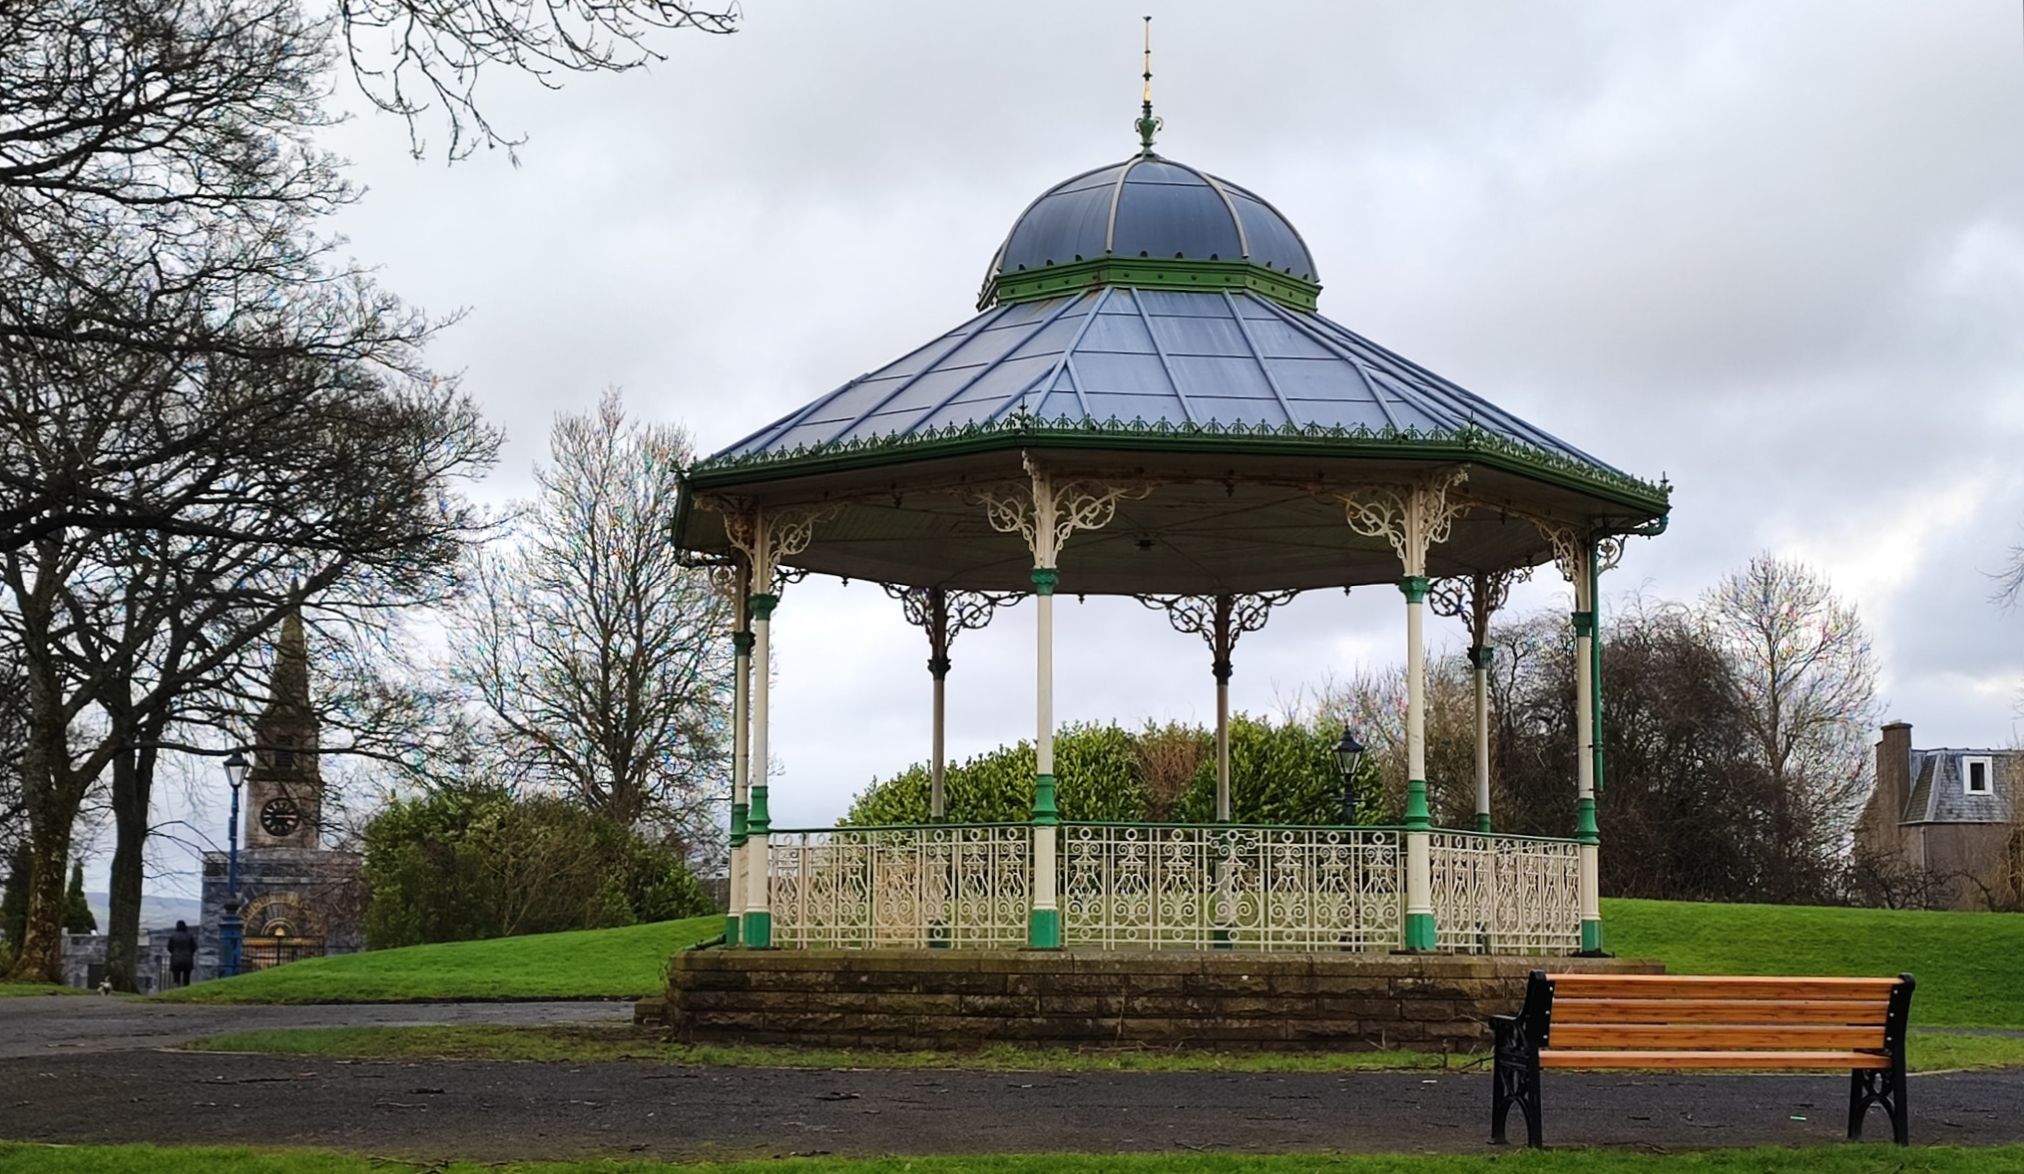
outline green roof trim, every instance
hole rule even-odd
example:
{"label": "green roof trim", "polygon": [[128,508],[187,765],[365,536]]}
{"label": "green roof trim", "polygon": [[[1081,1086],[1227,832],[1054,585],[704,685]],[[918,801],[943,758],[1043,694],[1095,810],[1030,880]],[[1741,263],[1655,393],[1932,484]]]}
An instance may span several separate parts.
{"label": "green roof trim", "polygon": [[980,310],[995,304],[1038,300],[1102,286],[1203,292],[1225,289],[1247,289],[1293,308],[1312,311],[1318,306],[1319,284],[1248,261],[1108,256],[994,275],[986,284],[977,303]]}
{"label": "green roof trim", "polygon": [[695,490],[706,491],[760,479],[848,471],[897,463],[1032,446],[1182,453],[1209,448],[1220,454],[1353,457],[1478,463],[1563,488],[1598,496],[1652,519],[1669,513],[1670,484],[1647,481],[1606,467],[1582,462],[1472,426],[1449,431],[1380,429],[1231,423],[1187,424],[1081,420],[1065,416],[1053,421],[1037,419],[1018,412],[998,421],[957,425],[896,437],[880,435],[769,452],[714,457],[693,463],[683,475]]}

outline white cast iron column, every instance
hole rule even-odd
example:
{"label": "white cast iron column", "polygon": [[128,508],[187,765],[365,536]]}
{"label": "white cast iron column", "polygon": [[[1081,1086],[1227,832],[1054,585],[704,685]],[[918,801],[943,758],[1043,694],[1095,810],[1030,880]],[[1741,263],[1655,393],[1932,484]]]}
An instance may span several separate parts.
{"label": "white cast iron column", "polygon": [[772,941],[770,886],[768,783],[769,771],[770,625],[780,597],[773,590],[782,561],[806,549],[816,522],[833,515],[834,508],[767,511],[750,505],[725,512],[726,537],[745,555],[751,591],[747,599],[752,631],[751,722],[748,757],[744,769],[746,784],[743,904],[739,942],[747,948],[770,948]]}
{"label": "white cast iron column", "polygon": [[1429,585],[1425,567],[1428,546],[1447,539],[1454,519],[1467,505],[1449,500],[1449,490],[1467,478],[1465,468],[1439,473],[1415,485],[1381,488],[1341,496],[1350,526],[1363,535],[1388,538],[1401,560],[1403,575],[1398,583],[1407,603],[1407,700],[1406,731],[1408,780],[1405,811],[1406,891],[1403,943],[1405,950],[1432,950],[1436,943],[1430,834],[1431,824],[1425,765],[1425,680],[1423,616]]}
{"label": "white cast iron column", "polygon": [[750,627],[750,565],[741,562],[736,569],[732,592],[734,613],[733,772],[733,789],[728,890],[727,894],[726,945],[740,945],[746,901],[747,831],[750,754],[750,691],[754,637]]}
{"label": "white cast iron column", "polygon": [[1484,834],[1492,831],[1489,761],[1488,673],[1493,651],[1489,645],[1472,645],[1469,652],[1474,682],[1476,830]]}
{"label": "white cast iron column", "polygon": [[1572,618],[1575,635],[1575,720],[1577,731],[1577,814],[1576,837],[1579,841],[1579,903],[1582,953],[1598,953],[1601,949],[1599,893],[1599,839],[1594,790],[1594,680],[1592,670],[1592,642],[1595,634],[1594,567],[1595,550],[1592,541],[1584,539],[1576,546],[1569,575],[1574,585],[1575,607]]}
{"label": "white cast iron column", "polygon": [[1062,924],[1058,898],[1058,855],[1059,817],[1054,776],[1052,694],[1053,597],[1059,578],[1057,563],[1060,548],[1074,531],[1101,528],[1113,518],[1119,499],[1145,496],[1146,488],[1070,481],[1058,484],[1029,454],[1023,460],[1031,482],[1026,491],[1007,494],[980,492],[977,497],[994,529],[1024,537],[1034,558],[1031,580],[1036,597],[1036,773],[1031,815],[1033,877],[1028,939],[1029,948],[1052,949],[1062,945]]}
{"label": "white cast iron column", "polygon": [[741,936],[742,945],[752,948],[769,948],[772,941],[769,844],[770,818],[768,799],[770,660],[770,619],[779,599],[774,593],[756,592],[750,596],[754,642],[753,716],[750,740],[751,763],[758,771],[748,784],[748,807],[746,819],[747,889]]}

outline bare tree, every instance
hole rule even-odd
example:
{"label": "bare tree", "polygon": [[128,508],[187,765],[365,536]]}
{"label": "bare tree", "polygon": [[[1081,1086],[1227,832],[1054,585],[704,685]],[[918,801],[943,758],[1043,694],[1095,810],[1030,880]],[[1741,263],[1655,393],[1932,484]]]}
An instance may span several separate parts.
{"label": "bare tree", "polygon": [[1765,880],[1768,898],[1783,901],[1828,888],[1865,792],[1869,766],[1868,736],[1876,717],[1876,661],[1870,639],[1854,608],[1841,600],[1824,580],[1802,564],[1762,554],[1712,588],[1699,609],[1708,635],[1731,664],[1730,685],[1750,724],[1756,754],[1769,796],[1770,833],[1783,849]]}
{"label": "bare tree", "polygon": [[689,440],[679,428],[628,421],[617,391],[611,391],[593,416],[560,416],[551,435],[549,466],[536,471],[539,487],[516,541],[474,560],[471,596],[452,628],[455,678],[471,689],[497,724],[497,745],[511,777],[571,795],[624,826],[654,821],[699,837],[726,789],[730,657],[724,632],[727,606],[702,569],[684,566],[667,537],[677,504],[677,470],[690,458]]}

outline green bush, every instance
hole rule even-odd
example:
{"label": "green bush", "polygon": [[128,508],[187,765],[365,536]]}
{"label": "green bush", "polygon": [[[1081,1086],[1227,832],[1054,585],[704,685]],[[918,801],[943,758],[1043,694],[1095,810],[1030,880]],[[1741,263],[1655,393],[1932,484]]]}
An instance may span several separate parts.
{"label": "green bush", "polygon": [[498,788],[441,791],[390,803],[366,825],[364,870],[369,892],[365,929],[369,948],[627,925],[710,913],[712,902],[673,851],[560,798],[516,795]]}
{"label": "green bush", "polygon": [[[1143,818],[1145,795],[1133,734],[1112,725],[1069,724],[1058,730],[1055,741],[1056,802],[1062,818],[1080,820],[1126,820]],[[1004,822],[1025,820],[1030,817],[1035,769],[1034,746],[1023,740],[947,767],[947,817],[954,822]],[[928,821],[930,777],[926,764],[915,764],[894,778],[876,782],[856,798],[844,819],[845,824],[904,824]]]}
{"label": "green bush", "polygon": [[[1231,719],[1232,814],[1239,823],[1330,824],[1340,822],[1342,788],[1332,753],[1337,734],[1298,724],[1277,725],[1240,715]],[[1141,822],[1151,818],[1147,779],[1176,755],[1176,745],[1195,739],[1209,745],[1213,734],[1197,727],[1151,727],[1137,734],[1113,725],[1069,725],[1058,731],[1055,744],[1057,801],[1062,819]],[[953,822],[1021,822],[1030,816],[1034,769],[1032,744],[1022,741],[949,766],[947,816]],[[897,776],[874,783],[857,797],[843,820],[844,824],[920,824],[929,818],[929,769],[916,763]],[[1175,806],[1174,818],[1190,823],[1212,820],[1216,760],[1212,752],[1201,753],[1193,777]],[[1358,784],[1358,822],[1377,822],[1381,816],[1376,762],[1367,757]]]}
{"label": "green bush", "polygon": [[[1297,723],[1278,725],[1238,714],[1230,721],[1231,801],[1234,822],[1299,825],[1342,823],[1343,787],[1333,750],[1340,733]],[[1180,806],[1182,822],[1205,822],[1213,820],[1216,764],[1213,752],[1203,762]],[[1376,823],[1382,820],[1378,771],[1373,756],[1366,756],[1359,772],[1354,823]]]}

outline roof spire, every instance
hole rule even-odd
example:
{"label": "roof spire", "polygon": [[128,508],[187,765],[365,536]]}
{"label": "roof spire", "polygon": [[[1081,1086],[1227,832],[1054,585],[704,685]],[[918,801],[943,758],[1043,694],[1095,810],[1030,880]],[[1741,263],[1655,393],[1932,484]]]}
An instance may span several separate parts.
{"label": "roof spire", "polygon": [[1163,127],[1163,120],[1154,116],[1150,91],[1152,75],[1150,63],[1150,26],[1152,17],[1147,15],[1144,20],[1143,88],[1141,117],[1134,124],[1141,140],[1142,156],[1153,156],[1154,135]]}

